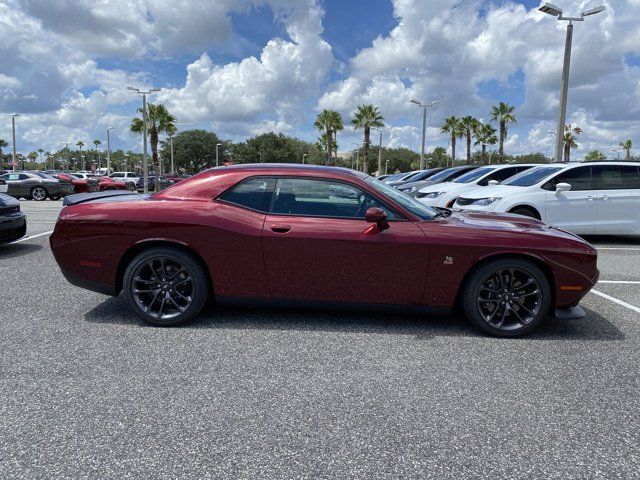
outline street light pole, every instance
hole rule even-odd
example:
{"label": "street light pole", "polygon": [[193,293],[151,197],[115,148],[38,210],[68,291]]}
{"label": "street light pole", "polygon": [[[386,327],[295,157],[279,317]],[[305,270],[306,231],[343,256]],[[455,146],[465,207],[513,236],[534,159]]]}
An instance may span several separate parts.
{"label": "street light pole", "polygon": [[143,190],[145,194],[148,193],[148,167],[147,144],[147,95],[162,90],[158,88],[152,88],[146,91],[143,91],[137,88],[133,87],[127,87],[128,90],[134,91],[139,94],[143,95]]}
{"label": "street light pole", "polygon": [[544,3],[539,7],[539,11],[555,17],[560,21],[568,21],[566,34],[564,55],[561,84],[558,119],[556,134],[555,161],[561,161],[563,151],[564,139],[564,130],[566,119],[566,112],[568,92],[573,29],[573,22],[584,21],[585,17],[599,13],[605,10],[605,6],[601,6],[582,12],[579,17],[564,17],[562,9],[550,3]]}
{"label": "street light pole", "polygon": [[110,149],[110,130],[114,129],[112,128],[114,127],[108,127],[107,130],[107,168],[106,177],[107,175],[108,177],[111,172],[111,168]]}
{"label": "street light pole", "polygon": [[12,138],[13,142],[12,149],[12,153],[13,171],[16,171],[17,162],[16,145],[15,123],[15,117],[19,116],[19,114],[12,114]]}
{"label": "street light pole", "polygon": [[617,156],[617,160],[621,159],[620,158],[620,150],[613,148],[610,150],[616,152]]}
{"label": "street light pole", "polygon": [[305,164],[305,158],[309,155],[306,153],[304,153],[302,157],[302,164]]}
{"label": "street light pole", "polygon": [[221,143],[217,143],[216,146],[216,167],[220,166],[219,165],[219,147],[223,145]]}
{"label": "street light pole", "polygon": [[173,137],[174,136],[170,135],[170,148],[171,166],[171,170],[172,176],[175,172],[174,167],[174,156],[173,141]]}
{"label": "street light pole", "polygon": [[384,126],[381,128],[374,128],[374,130],[378,130],[379,132],[379,142],[378,161],[377,176],[381,176],[382,164],[382,138]]}
{"label": "street light pole", "polygon": [[69,170],[69,166],[70,156],[69,148],[70,142],[66,142],[64,141],[60,143],[63,145],[65,145],[65,147],[67,151],[67,170]]}
{"label": "street light pole", "polygon": [[420,170],[424,170],[425,166],[424,155],[425,151],[426,129],[426,114],[427,108],[430,108],[441,102],[439,101],[434,101],[429,104],[423,104],[422,102],[415,99],[411,99],[410,102],[415,104],[422,108],[422,140],[421,145],[420,166]]}

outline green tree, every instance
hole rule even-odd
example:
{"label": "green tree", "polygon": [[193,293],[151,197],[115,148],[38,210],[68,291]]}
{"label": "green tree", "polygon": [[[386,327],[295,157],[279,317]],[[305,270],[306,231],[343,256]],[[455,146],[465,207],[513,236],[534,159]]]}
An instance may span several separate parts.
{"label": "green tree", "polygon": [[[147,130],[151,148],[154,171],[159,172],[158,153],[159,134],[164,133],[175,132],[176,126],[176,118],[170,114],[166,107],[162,104],[157,104],[147,103]],[[138,111],[140,117],[133,118],[130,127],[131,132],[138,134],[143,134],[144,130],[144,123],[143,119],[144,113],[143,109],[139,107]],[[156,174],[155,181],[155,191],[159,191],[159,178]]]}
{"label": "green tree", "polygon": [[480,124],[478,120],[471,116],[467,115],[460,120],[460,125],[466,139],[467,163],[468,165],[471,164],[471,145],[472,137]]}
{"label": "green tree", "polygon": [[364,152],[362,165],[364,174],[368,172],[368,168],[370,147],[370,134],[371,128],[380,128],[384,126],[383,117],[376,106],[369,104],[358,106],[351,123],[356,130],[362,128],[364,131]]}
{"label": "green tree", "polygon": [[488,124],[479,124],[474,131],[474,135],[476,139],[475,145],[481,145],[482,152],[481,153],[481,160],[484,164],[488,163],[486,157],[486,149],[487,145],[494,145],[497,143],[496,130],[492,125]]}
{"label": "green tree", "polygon": [[335,157],[337,157],[337,132],[344,129],[343,119],[338,111],[324,109],[321,113],[318,114],[314,123],[314,127],[322,133],[325,138],[322,143],[325,154],[325,164],[329,165],[332,153],[335,153]]}
{"label": "green tree", "polygon": [[[236,160],[235,156],[232,149],[230,149],[229,142],[224,142],[214,133],[199,129],[181,131],[173,136],[174,156],[174,164],[176,169],[181,172],[195,173],[215,166],[216,145],[221,142],[220,153],[223,161],[230,152],[233,159]],[[165,142],[162,146],[161,154],[163,158],[170,158],[170,149],[169,142]]]}
{"label": "green tree", "polygon": [[626,159],[628,162],[631,158],[632,140],[630,140],[630,139],[620,143],[619,146],[626,151]]}
{"label": "green tree", "polygon": [[504,143],[508,134],[508,125],[511,123],[516,123],[515,106],[509,104],[501,101],[497,106],[493,106],[491,112],[491,120],[499,123],[499,161],[501,164],[504,160]]}
{"label": "green tree", "polygon": [[584,158],[585,161],[601,161],[606,160],[606,155],[602,152],[599,150],[595,149],[588,152],[587,153]]}
{"label": "green tree", "polygon": [[577,149],[578,145],[576,141],[577,137],[583,132],[579,127],[571,127],[571,125],[565,125],[564,130],[564,161],[569,163],[570,157],[571,149]]}
{"label": "green tree", "polygon": [[453,166],[456,160],[456,142],[458,138],[462,138],[464,134],[460,119],[455,116],[449,116],[445,121],[441,129],[442,133],[450,134],[450,140],[452,152],[451,159],[452,157],[452,161],[451,165]]}

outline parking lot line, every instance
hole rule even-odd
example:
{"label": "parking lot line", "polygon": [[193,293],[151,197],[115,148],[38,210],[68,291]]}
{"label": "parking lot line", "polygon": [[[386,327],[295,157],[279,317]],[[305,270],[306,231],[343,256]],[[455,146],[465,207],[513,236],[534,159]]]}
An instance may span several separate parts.
{"label": "parking lot line", "polygon": [[616,298],[594,289],[593,290],[592,288],[591,293],[595,294],[601,297],[611,301],[622,306],[638,313],[640,313],[640,308],[623,301]]}
{"label": "parking lot line", "polygon": [[54,230],[50,231],[49,231],[30,236],[28,236],[10,243],[8,245],[14,244],[29,240],[34,239],[38,237],[46,235],[50,235],[53,231]]}
{"label": "parking lot line", "polygon": [[599,247],[595,246],[596,250],[612,250],[631,251],[640,251],[640,248],[617,247]]}
{"label": "parking lot line", "polygon": [[607,284],[640,284],[640,281],[636,281],[618,280],[599,280],[598,283]]}

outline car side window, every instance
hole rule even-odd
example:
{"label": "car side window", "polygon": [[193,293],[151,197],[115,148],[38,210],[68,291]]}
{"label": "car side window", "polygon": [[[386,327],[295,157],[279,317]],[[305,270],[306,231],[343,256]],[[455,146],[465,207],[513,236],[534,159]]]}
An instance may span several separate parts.
{"label": "car side window", "polygon": [[595,166],[594,170],[596,189],[601,190],[634,189],[640,189],[640,175],[639,168],[635,166],[609,165],[602,165],[600,166]]}
{"label": "car side window", "polygon": [[364,219],[366,210],[371,207],[377,207],[386,211],[388,220],[393,220],[398,218],[391,209],[375,198],[358,188],[350,184],[335,181],[297,178],[280,178],[277,183],[270,213],[314,217],[349,218]]}
{"label": "car side window", "polygon": [[591,190],[593,189],[591,167],[589,166],[583,166],[581,167],[573,168],[560,173],[544,184],[542,188],[552,191],[555,190],[557,184],[562,183],[566,183],[571,185],[571,191],[578,191]]}
{"label": "car side window", "polygon": [[222,194],[219,199],[248,209],[265,213],[268,211],[271,202],[271,198],[276,181],[273,177],[253,177],[244,180],[234,186]]}
{"label": "car side window", "polygon": [[478,183],[478,185],[487,186],[490,180],[495,180],[501,182],[509,178],[517,173],[522,170],[517,167],[509,167],[507,168],[499,169],[486,177]]}

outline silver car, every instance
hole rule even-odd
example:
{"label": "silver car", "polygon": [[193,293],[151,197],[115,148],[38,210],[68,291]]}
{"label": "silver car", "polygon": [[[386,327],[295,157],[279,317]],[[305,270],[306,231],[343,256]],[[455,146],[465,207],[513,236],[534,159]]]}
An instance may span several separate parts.
{"label": "silver car", "polygon": [[44,173],[36,172],[11,172],[1,176],[6,182],[8,188],[6,194],[16,198],[24,198],[42,201],[48,198],[55,200],[74,193],[73,183],[54,178]]}

